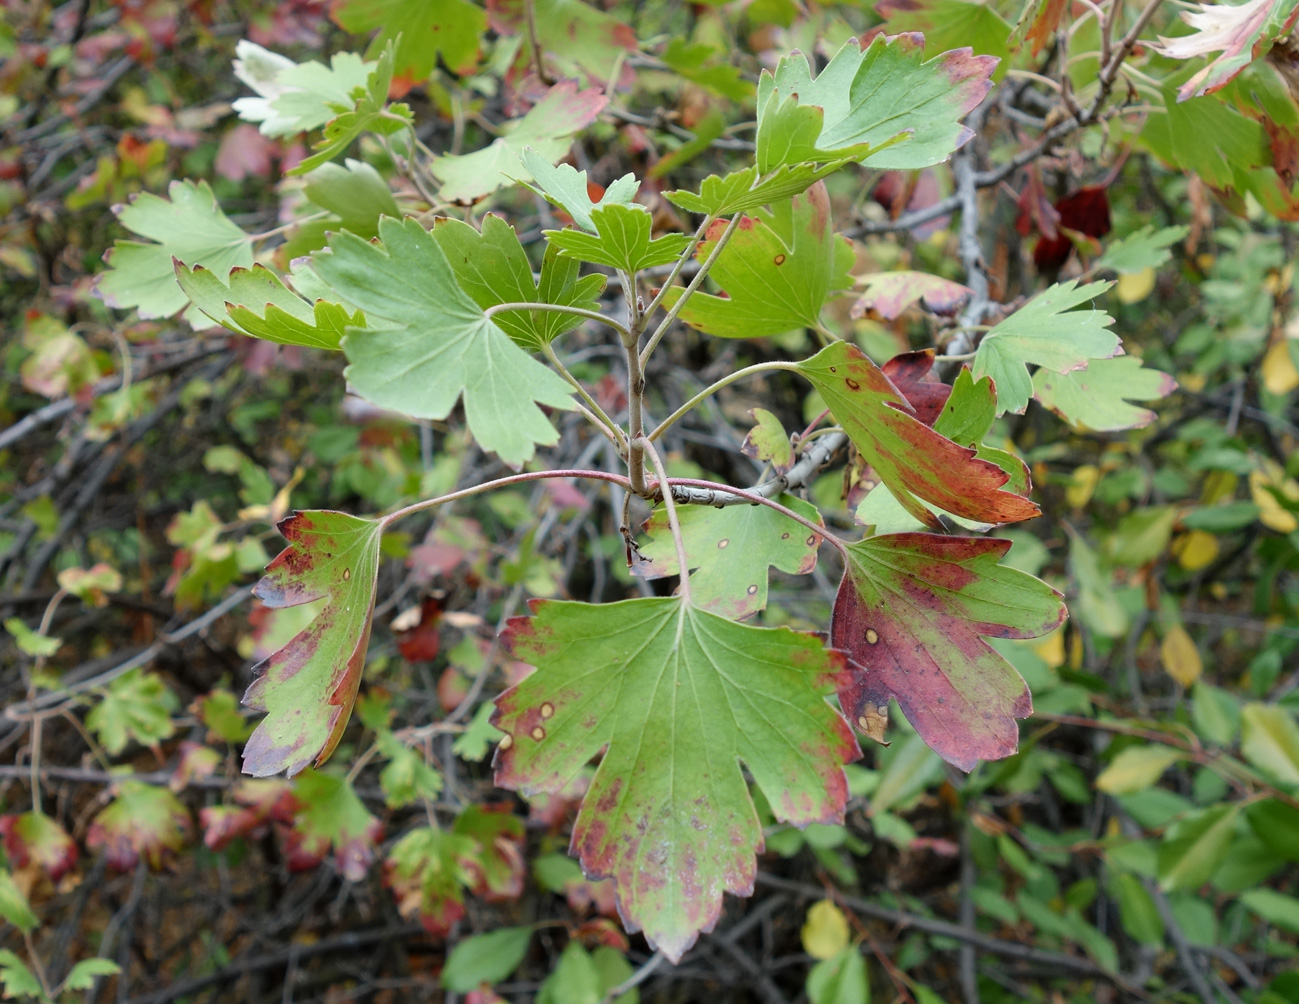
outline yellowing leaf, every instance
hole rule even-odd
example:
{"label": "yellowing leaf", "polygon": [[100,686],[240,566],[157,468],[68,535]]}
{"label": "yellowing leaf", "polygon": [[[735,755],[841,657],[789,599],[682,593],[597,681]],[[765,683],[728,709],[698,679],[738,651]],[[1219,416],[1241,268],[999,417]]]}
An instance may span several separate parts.
{"label": "yellowing leaf", "polygon": [[1155,283],[1155,272],[1153,268],[1148,267],[1134,273],[1122,273],[1117,280],[1116,293],[1119,300],[1126,305],[1138,303],[1143,300],[1153,291]]}
{"label": "yellowing leaf", "polygon": [[823,900],[814,904],[808,911],[807,918],[801,933],[804,950],[813,957],[819,960],[831,958],[847,946],[849,942],[849,929],[847,919],[839,908],[831,900]]}
{"label": "yellowing leaf", "polygon": [[1193,640],[1183,626],[1179,624],[1170,628],[1165,634],[1160,646],[1160,655],[1162,664],[1166,672],[1183,687],[1191,687],[1202,676],[1203,666],[1201,657]]}
{"label": "yellowing leaf", "polygon": [[1258,519],[1267,527],[1281,533],[1290,533],[1299,528],[1299,517],[1283,506],[1277,496],[1278,492],[1290,501],[1299,501],[1299,483],[1284,477],[1284,471],[1273,461],[1265,460],[1263,469],[1252,470],[1249,475],[1249,485],[1252,498],[1260,510]]}
{"label": "yellowing leaf", "polygon": [[1155,784],[1167,768],[1182,757],[1181,752],[1168,747],[1151,745],[1125,748],[1097,778],[1095,784],[1100,791],[1113,795],[1129,794],[1140,791]]}
{"label": "yellowing leaf", "polygon": [[1299,387],[1299,371],[1296,367],[1288,339],[1274,341],[1265,354],[1260,367],[1266,389],[1272,394],[1281,395],[1289,393]]}
{"label": "yellowing leaf", "polygon": [[1219,547],[1217,537],[1205,530],[1194,529],[1176,538],[1171,549],[1182,568],[1188,571],[1196,571],[1208,566],[1216,559],[1219,553]]}
{"label": "yellowing leaf", "polygon": [[1089,502],[1100,478],[1100,470],[1096,465],[1086,464],[1075,468],[1071,476],[1071,482],[1065,489],[1066,502],[1074,509],[1081,509]]}

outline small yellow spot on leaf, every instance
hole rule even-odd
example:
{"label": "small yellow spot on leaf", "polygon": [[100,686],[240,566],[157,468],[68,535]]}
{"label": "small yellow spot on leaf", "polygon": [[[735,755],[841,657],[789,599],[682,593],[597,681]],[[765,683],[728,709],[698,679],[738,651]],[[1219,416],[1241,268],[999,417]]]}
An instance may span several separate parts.
{"label": "small yellow spot on leaf", "polygon": [[729,539],[724,538],[718,541],[717,545],[718,549],[725,549],[730,543]]}
{"label": "small yellow spot on leaf", "polygon": [[508,750],[513,744],[513,737],[507,733],[498,743],[498,748],[501,750]]}
{"label": "small yellow spot on leaf", "polygon": [[538,725],[533,728],[530,734],[533,739],[537,741],[541,741],[545,738],[546,732],[542,726]]}
{"label": "small yellow spot on leaf", "polygon": [[344,581],[349,581],[351,576],[350,568],[345,568],[343,572],[342,577]]}
{"label": "small yellow spot on leaf", "polygon": [[865,637],[867,642],[872,645],[877,644],[879,640],[878,632],[872,628],[868,628],[865,633]]}
{"label": "small yellow spot on leaf", "polygon": [[540,712],[543,719],[548,719],[554,716],[554,706],[550,702],[546,702],[541,705]]}

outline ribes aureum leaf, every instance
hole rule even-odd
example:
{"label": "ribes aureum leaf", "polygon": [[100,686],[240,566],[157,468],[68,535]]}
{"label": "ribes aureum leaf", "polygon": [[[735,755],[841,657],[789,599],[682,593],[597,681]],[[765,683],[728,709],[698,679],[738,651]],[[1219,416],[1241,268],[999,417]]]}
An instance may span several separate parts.
{"label": "ribes aureum leaf", "polygon": [[236,267],[249,268],[253,263],[252,240],[222,212],[211,189],[205,182],[172,181],[168,199],[141,192],[129,204],[113,207],[123,227],[156,243],[118,240],[105,258],[110,267],[96,279],[96,295],[110,306],[120,309],[137,308],[142,318],[169,317],[186,306],[189,300],[175,279],[173,257],[189,265],[202,265],[223,276]]}
{"label": "ribes aureum leaf", "polygon": [[1008,53],[1007,42],[1013,28],[990,4],[976,0],[879,0],[874,6],[877,14],[887,19],[883,30],[889,35],[916,32],[924,36],[926,48],[936,52],[967,45],[976,53],[996,57],[999,61],[991,79],[995,83],[1000,81],[1009,67],[1006,57]]}
{"label": "ribes aureum leaf", "polygon": [[1032,393],[1032,382],[1026,367],[1032,364],[1060,373],[1083,368],[1090,359],[1112,357],[1122,352],[1119,337],[1107,329],[1114,321],[1105,311],[1070,309],[1096,298],[1113,286],[1111,282],[1095,282],[1079,287],[1075,279],[1052,286],[995,326],[981,341],[972,364],[973,374],[976,378],[989,374],[995,382],[998,396],[997,415],[1008,412],[1023,414]]}
{"label": "ribes aureum leaf", "polygon": [[1221,53],[1182,85],[1178,93],[1178,100],[1183,101],[1215,92],[1223,88],[1252,62],[1266,55],[1277,41],[1292,29],[1299,18],[1299,0],[1250,0],[1237,6],[1225,3],[1200,4],[1197,11],[1183,10],[1181,18],[1195,30],[1192,34],[1175,38],[1160,37],[1155,50],[1170,58],[1184,60],[1216,53]]}
{"label": "ribes aureum leaf", "polygon": [[234,109],[244,121],[258,123],[259,132],[267,136],[284,136],[319,128],[337,115],[340,109],[353,106],[352,92],[359,87],[363,87],[374,66],[350,51],[333,54],[329,67],[315,60],[297,64],[288,58],[247,40],[241,40],[235,48],[234,75],[257,93],[259,97],[242,97],[233,102]]}
{"label": "ribes aureum leaf", "polygon": [[294,837],[302,851],[314,858],[321,858],[332,849],[335,866],[348,881],[361,881],[373,859],[376,844],[382,835],[382,824],[369,811],[348,780],[339,775],[308,770],[299,777],[293,786],[293,798],[296,808],[293,823]]}
{"label": "ribes aureum leaf", "polygon": [[95,816],[87,832],[86,846],[91,850],[103,850],[108,867],[120,872],[132,871],[142,858],[154,871],[183,846],[192,832],[192,822],[187,809],[169,789],[134,780],[123,780],[117,787],[115,798]]}
{"label": "ribes aureum leaf", "polygon": [[[985,445],[983,440],[991,430],[995,415],[996,397],[991,378],[973,379],[968,368],[962,368],[932,424],[934,432],[975,451],[978,459],[994,464],[1004,472],[1008,479],[1003,490],[1027,497],[1031,488],[1029,474],[1024,462],[1010,452]],[[856,517],[859,522],[876,526],[876,533],[882,533],[923,528],[924,524],[907,513],[893,495],[887,484],[879,484],[857,508]],[[983,531],[991,528],[991,524],[946,513],[955,522],[970,530]]]}
{"label": "ribes aureum leaf", "polygon": [[764,175],[760,181],[757,167],[751,167],[722,176],[710,175],[703,180],[698,194],[682,190],[663,192],[666,198],[680,207],[703,215],[726,216],[774,204],[804,192],[817,181],[840,169],[851,160],[840,159],[821,166],[812,164],[784,165]]}
{"label": "ribes aureum leaf", "polygon": [[393,49],[389,47],[372,67],[363,85],[353,88],[347,102],[332,105],[337,114],[326,123],[322,138],[313,148],[314,152],[286,173],[292,176],[307,174],[342,154],[365,132],[388,136],[409,128],[412,120],[410,109],[404,104],[388,105],[387,100],[393,76]]}
{"label": "ribes aureum leaf", "polygon": [[175,733],[175,727],[171,716],[179,707],[179,700],[158,675],[135,669],[114,680],[100,691],[100,699],[87,714],[86,723],[108,752],[115,755],[122,752],[131,740],[147,746],[155,746]]}
{"label": "ribes aureum leaf", "polygon": [[229,273],[228,285],[214,271],[198,266],[191,269],[178,260],[174,260],[176,280],[195,307],[211,320],[232,331],[282,344],[337,350],[347,327],[364,327],[362,312],[350,312],[340,304],[318,299],[313,306],[287,287],[282,279],[260,264],[250,269],[236,268]]}
{"label": "ribes aureum leaf", "polygon": [[842,658],[811,635],[739,624],[692,606],[679,596],[594,605],[571,602],[536,602],[533,617],[512,621],[508,639],[516,656],[537,665],[537,671],[497,698],[494,724],[505,732],[495,758],[497,784],[528,794],[561,792],[595,755],[605,751],[578,815],[571,843],[589,877],[611,877],[616,884],[619,912],[629,932],[643,929],[649,942],[674,961],[719,919],[724,891],[747,896],[752,890],[763,833],[740,766],[742,761],[781,820],[799,825],[840,821],[847,794],[843,765],[859,755],[849,727],[823,697],[841,679]]}
{"label": "ribes aureum leaf", "polygon": [[911,305],[918,302],[925,311],[942,316],[955,316],[969,299],[972,290],[962,284],[936,276],[916,271],[896,271],[868,274],[857,281],[866,289],[852,306],[853,317],[865,316],[870,310],[887,320],[894,320]]}
{"label": "ribes aureum leaf", "polygon": [[590,215],[593,209],[614,204],[630,204],[638,191],[639,183],[634,174],[628,173],[611,183],[598,201],[593,201],[590,196],[586,171],[579,171],[567,164],[555,165],[528,146],[520,152],[521,162],[534,181],[528,186],[568,213],[578,227],[593,232],[597,229]]}
{"label": "ribes aureum leaf", "polygon": [[[696,606],[735,620],[745,619],[767,606],[769,565],[789,574],[809,574],[815,566],[820,538],[806,527],[766,505],[737,505],[718,508],[686,506],[678,513],[684,545],[692,573],[690,577],[691,597]],[[665,510],[658,510],[642,527],[651,537],[640,545],[640,555],[647,560],[632,569],[649,579],[679,574],[677,555]],[[815,506],[787,494],[776,500],[813,522],[821,522]]]}
{"label": "ribes aureum leaf", "polygon": [[1189,232],[1189,226],[1166,227],[1156,231],[1151,226],[1146,226],[1109,245],[1095,264],[1096,269],[1109,268],[1119,273],[1130,274],[1160,267],[1171,258],[1169,247],[1185,238]]}
{"label": "ribes aureum leaf", "polygon": [[666,234],[651,240],[652,218],[648,210],[640,206],[613,203],[593,209],[590,215],[596,230],[595,234],[573,229],[543,231],[551,245],[556,247],[565,255],[632,273],[641,269],[674,262],[691,242],[691,237],[681,234]]}
{"label": "ribes aureum leaf", "polygon": [[[546,63],[556,67],[562,75],[582,77],[604,88],[627,53],[635,52],[638,44],[635,30],[621,18],[583,0],[537,0],[530,4],[523,0],[489,0],[486,4],[491,25],[503,36],[526,37],[530,6],[535,17],[538,39]],[[527,46],[521,46],[517,59],[526,65],[528,59]],[[624,85],[630,75],[624,66]]]}
{"label": "ribes aureum leaf", "polygon": [[[755,338],[818,325],[821,309],[833,292],[850,287],[854,257],[849,240],[834,232],[828,196],[823,184],[817,184],[800,196],[743,218],[709,274],[728,295],[716,296],[696,291],[679,314],[687,324],[712,335],[734,338]],[[728,222],[720,219],[712,225],[697,251],[698,259],[707,259]],[[665,296],[665,304],[673,306],[681,294],[676,287]]]}
{"label": "ribes aureum leaf", "polygon": [[296,223],[279,252],[283,260],[292,261],[325,246],[329,233],[344,229],[368,239],[377,236],[378,222],[382,216],[400,216],[399,206],[388,184],[374,167],[357,159],[346,158],[343,163],[324,163],[304,177],[303,191],[311,205],[302,207],[305,216],[313,207],[326,211],[326,215],[313,213]]}
{"label": "ribes aureum leaf", "polygon": [[15,815],[0,815],[0,843],[10,864],[18,870],[34,864],[47,873],[52,881],[57,882],[75,866],[78,856],[77,844],[55,820],[37,810]]}
{"label": "ribes aureum leaf", "polygon": [[1016,752],[1018,741],[1017,719],[1031,714],[1031,694],[1016,670],[983,639],[987,637],[1022,639],[1043,636],[1064,621],[1065,609],[1060,593],[1024,572],[998,564],[1011,545],[1003,539],[951,537],[925,533],[901,533],[874,537],[849,545],[848,563],[831,618],[831,643],[850,654],[851,682],[838,690],[843,711],[869,737],[883,742],[889,699],[893,697],[925,743],[954,765],[969,771],[980,759],[998,759]]}
{"label": "ribes aureum leaf", "polygon": [[767,409],[755,408],[750,413],[756,424],[749,432],[741,445],[741,452],[748,456],[770,464],[777,475],[783,475],[792,467],[795,460],[793,446],[788,433],[778,417]]}
{"label": "ribes aureum leaf", "polygon": [[797,367],[821,393],[832,414],[906,511],[932,528],[940,524],[923,503],[927,502],[949,513],[985,523],[1015,522],[1039,515],[1038,506],[1008,488],[1009,477],[998,465],[976,457],[976,451],[952,441],[917,419],[909,402],[878,367],[854,345],[837,341]]}
{"label": "ribes aureum leaf", "polygon": [[574,135],[592,123],[607,103],[607,99],[597,87],[579,91],[577,81],[565,80],[554,85],[537,104],[486,147],[468,154],[437,156],[429,167],[441,183],[440,197],[450,202],[471,203],[514,180],[527,181],[528,176],[519,155],[527,147],[531,147],[536,155],[553,163],[566,155]]}
{"label": "ribes aureum leaf", "polygon": [[[580,264],[574,259],[561,256],[558,249],[547,248],[538,279],[534,279],[531,263],[513,228],[498,216],[489,214],[483,218],[481,232],[459,220],[441,217],[435,221],[433,235],[445,254],[460,287],[483,309],[506,302],[544,302],[595,310],[606,279],[597,273],[579,278]],[[505,311],[494,316],[495,323],[523,348],[534,351],[584,322],[580,316],[548,311]]]}
{"label": "ribes aureum leaf", "polygon": [[291,777],[311,763],[322,764],[338,744],[355,704],[369,639],[378,572],[381,523],[333,511],[296,512],[278,524],[289,545],[270,563],[253,592],[267,607],[284,608],[325,600],[313,620],[283,647],[254,667],[254,679],[242,699],[247,706],[267,713],[244,747],[243,770],[256,777],[285,772]]}
{"label": "ribes aureum leaf", "polygon": [[1157,370],[1146,369],[1139,357],[1119,356],[1112,358],[1091,360],[1085,368],[1061,374],[1045,369],[1039,370],[1033,377],[1034,398],[1073,425],[1100,431],[1114,431],[1148,425],[1155,417],[1155,412],[1129,404],[1130,400],[1148,401],[1165,397],[1178,386],[1172,376]]}
{"label": "ribes aureum leaf", "polygon": [[418,418],[444,419],[463,395],[466,420],[479,444],[511,464],[520,464],[534,456],[536,445],[556,442],[557,433],[537,404],[572,408],[570,386],[516,345],[461,286],[437,240],[412,217],[402,221],[386,218],[380,223],[380,243],[374,244],[346,232],[334,236],[328,249],[311,258],[316,271],[342,298],[366,312],[367,329],[350,329],[342,344],[350,364],[345,373],[357,393],[378,404]]}
{"label": "ribes aureum leaf", "polygon": [[484,12],[468,0],[344,0],[331,9],[332,18],[349,33],[362,34],[378,29],[369,49],[371,55],[380,54],[389,43],[395,44],[393,77],[407,85],[418,84],[430,75],[440,56],[450,70],[459,75],[471,73],[477,65],[481,37],[487,23]]}
{"label": "ribes aureum leaf", "polygon": [[781,59],[774,73],[764,70],[758,87],[757,167],[764,173],[784,164],[820,162],[846,157],[879,169],[917,169],[943,162],[973,135],[959,120],[975,108],[987,94],[997,61],[994,57],[973,55],[969,48],[953,50],[923,61],[924,37],[911,33],[889,37],[877,35],[863,52],[855,38],[845,44],[814,80],[807,58],[799,52]]}

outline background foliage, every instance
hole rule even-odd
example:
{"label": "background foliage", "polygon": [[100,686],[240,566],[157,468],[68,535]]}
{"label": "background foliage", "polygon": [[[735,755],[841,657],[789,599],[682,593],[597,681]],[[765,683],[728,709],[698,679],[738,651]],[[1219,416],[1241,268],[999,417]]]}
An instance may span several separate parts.
{"label": "background foliage", "polygon": [[[1293,224],[1299,139],[1293,1],[1178,12],[1174,4],[909,2],[585,5],[574,0],[242,4],[6,0],[0,25],[0,252],[6,332],[0,400],[0,615],[5,621],[0,981],[11,998],[166,1000],[730,1000],[794,1001],[1299,1000],[1299,668],[1299,472],[1293,402],[1299,382]],[[509,222],[566,303],[609,312],[619,292],[540,252],[544,230],[585,259],[666,276],[709,200],[727,197],[707,176],[782,163],[755,117],[769,100],[758,74],[798,48],[820,74],[848,38],[923,31],[927,56],[963,45],[998,59],[991,97],[964,119],[974,138],[947,164],[956,118],[936,122],[934,166],[909,172],[850,167],[825,179],[826,227],[802,231],[837,267],[797,277],[774,322],[770,278],[745,291],[738,271],[687,305],[647,372],[650,408],[660,417],[743,365],[813,355],[820,335],[855,341],[875,361],[938,345],[948,383],[992,374],[1000,397],[973,439],[1026,460],[1043,517],[1008,530],[1010,564],[1064,591],[1072,617],[1041,640],[991,642],[1028,681],[1034,704],[1013,756],[955,771],[894,712],[890,741],[849,768],[845,824],[785,827],[755,787],[766,843],[752,900],[728,899],[722,920],[674,968],[618,924],[609,882],[590,882],[565,852],[590,771],[561,793],[515,797],[493,785],[488,700],[524,675],[497,629],[534,597],[606,601],[668,594],[669,585],[628,574],[619,495],[594,482],[536,481],[446,506],[364,544],[365,569],[324,602],[377,606],[356,716],[312,723],[334,760],[289,779],[240,775],[239,755],[269,756],[240,700],[251,671],[307,625],[319,608],[250,589],[283,542],[274,525],[294,508],[374,514],[509,473],[540,443],[537,467],[623,469],[615,449],[563,406],[568,391],[532,357],[508,412],[449,400],[414,422],[346,393],[335,348],[357,309],[281,296],[278,276],[325,243],[362,261],[401,236],[379,216],[438,211],[442,237],[486,256]],[[784,464],[789,437],[835,403],[775,369],[717,393],[663,435],[668,473],[747,486]],[[556,348],[598,406],[617,418],[628,408],[620,351],[600,328],[568,315],[501,315],[509,336]],[[825,630],[835,596],[836,553],[825,547],[813,572],[803,552],[775,560],[761,625]],[[856,454],[800,489],[841,534],[859,522],[907,528],[904,512],[872,493]],[[661,513],[639,539],[651,573],[677,572]],[[456,305],[433,297],[393,323],[456,325]],[[229,268],[270,263],[241,275],[254,308],[224,312]],[[630,233],[610,261],[578,229],[606,232],[605,220]],[[569,185],[561,208],[510,180],[519,162],[547,192]],[[834,160],[851,129],[809,140],[810,160]],[[416,290],[425,276],[414,254],[393,258]],[[590,178],[585,188],[550,165],[566,158]],[[1031,342],[1045,323],[1063,360]],[[744,206],[773,233],[790,221]],[[210,327],[203,305],[248,335]],[[264,91],[288,72],[287,103]],[[527,267],[518,297],[537,295]]]}

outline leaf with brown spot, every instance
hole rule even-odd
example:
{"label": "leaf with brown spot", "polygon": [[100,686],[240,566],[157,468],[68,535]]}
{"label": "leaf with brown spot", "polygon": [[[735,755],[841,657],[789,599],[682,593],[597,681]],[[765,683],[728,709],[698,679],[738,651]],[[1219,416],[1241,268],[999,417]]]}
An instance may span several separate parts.
{"label": "leaf with brown spot", "polygon": [[842,657],[809,634],[739,624],[693,606],[677,596],[598,604],[534,601],[534,617],[512,620],[507,639],[515,655],[536,665],[538,670],[497,698],[493,724],[505,732],[494,761],[497,784],[526,794],[563,791],[588,762],[605,751],[576,820],[571,846],[589,877],[614,879],[620,915],[629,932],[643,929],[649,942],[675,962],[720,917],[723,892],[751,895],[763,835],[740,762],[762,790],[780,820],[798,825],[841,821],[848,791],[843,766],[860,755],[849,727],[824,698],[832,687],[846,685]]}
{"label": "leaf with brown spot", "polygon": [[[709,273],[727,294],[720,297],[698,291],[690,297],[679,315],[685,322],[711,335],[732,338],[757,338],[818,325],[822,308],[833,293],[850,287],[854,255],[849,240],[835,233],[829,198],[823,183],[817,182],[806,193],[744,217]],[[719,220],[712,225],[696,251],[700,261],[708,259],[729,221]],[[673,287],[664,298],[665,306],[674,307],[683,288]]]}
{"label": "leaf with brown spot", "polygon": [[1037,516],[1040,511],[1032,501],[1004,488],[1010,478],[998,465],[976,458],[976,451],[952,441],[919,421],[910,404],[888,377],[855,346],[842,342],[835,342],[797,367],[821,393],[832,414],[906,511],[927,525],[937,527],[939,522],[923,501],[958,516],[986,523],[1016,522]]}
{"label": "leaf with brown spot", "polygon": [[332,510],[296,512],[277,525],[289,544],[267,567],[267,573],[253,592],[267,607],[280,608],[326,600],[314,619],[286,645],[253,668],[255,678],[243,697],[244,705],[267,713],[243,749],[244,773],[263,777],[284,771],[292,777],[313,761],[319,766],[333,753],[349,720],[362,675],[375,599],[382,523]]}
{"label": "leaf with brown spot", "polygon": [[[806,527],[766,505],[735,505],[718,509],[691,505],[678,513],[691,574],[690,581],[693,602],[702,609],[741,621],[763,609],[767,605],[769,565],[789,574],[809,574],[815,567],[820,538]],[[651,579],[680,574],[674,545],[665,511],[661,508],[642,527],[652,537],[639,548],[646,561],[633,567],[635,573]],[[821,516],[813,505],[789,495],[781,495],[776,501],[818,524]]]}
{"label": "leaf with brown spot", "polygon": [[922,533],[900,533],[874,537],[848,545],[849,557],[832,616],[831,644],[850,653],[851,683],[838,689],[842,708],[869,737],[882,742],[889,699],[894,698],[924,741],[943,758],[967,771],[982,759],[1000,759],[1016,752],[1018,741],[1017,719],[1032,713],[1031,694],[1017,671],[983,639],[989,637],[1024,639],[1046,635],[1065,619],[1062,595],[1031,575],[997,563],[1012,546],[1006,539],[953,537]]}

